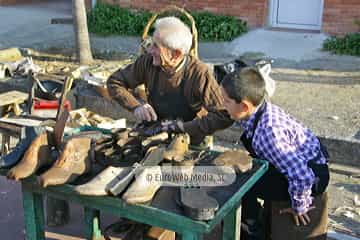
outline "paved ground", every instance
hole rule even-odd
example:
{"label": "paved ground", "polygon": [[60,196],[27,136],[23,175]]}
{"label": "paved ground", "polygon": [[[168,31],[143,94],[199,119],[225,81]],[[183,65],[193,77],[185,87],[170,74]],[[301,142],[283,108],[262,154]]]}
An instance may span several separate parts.
{"label": "paved ground", "polygon": [[[273,77],[277,80],[277,90],[273,100],[298,118],[312,129],[319,135],[345,139],[352,141],[360,142],[360,117],[359,113],[360,105],[360,58],[344,56],[336,56],[320,51],[321,42],[327,37],[321,34],[276,32],[259,29],[231,42],[213,43],[200,43],[200,55],[203,60],[214,63],[228,60],[245,53],[263,54],[269,57],[275,58]],[[68,49],[74,46],[74,38],[72,25],[50,25],[50,19],[54,17],[71,17],[71,0],[51,0],[44,4],[9,7],[0,7],[0,49],[14,46],[21,47],[29,47],[37,49]],[[360,195],[358,174],[353,174],[335,167],[332,171],[332,180],[330,188],[331,204],[330,212],[331,224],[334,229],[360,234],[359,224],[360,220],[359,208],[353,205],[354,195]],[[0,234],[3,239],[23,239],[24,233],[20,190],[18,184],[7,181],[0,176],[0,211],[4,214],[0,218]],[[118,37],[103,38],[95,36],[91,36],[92,47],[97,51],[111,55],[112,51],[136,54],[140,38]],[[78,239],[82,237],[82,214],[79,206],[72,206],[72,219],[70,224],[64,228],[54,229],[48,229],[49,239]],[[104,225],[112,221],[114,217],[106,216]],[[50,62],[60,65],[65,64],[55,60]],[[337,239],[346,239],[341,236]],[[73,65],[71,62],[66,64]]]}
{"label": "paved ground", "polygon": [[[1,239],[12,240],[19,240],[24,239],[25,233],[24,223],[23,218],[22,201],[20,184],[12,181],[8,181],[5,177],[0,176],[0,211],[2,212],[2,216],[0,219],[0,233]],[[81,206],[75,204],[71,204],[71,221],[66,226],[57,228],[46,228],[46,235],[48,240],[72,240],[85,239],[84,234],[83,215]],[[112,216],[105,215],[102,219],[103,226],[106,226],[117,219]]]}
{"label": "paved ground", "polygon": [[296,75],[287,74],[281,73],[279,69],[273,76],[277,81],[277,88],[273,98],[273,102],[281,106],[302,121],[320,136],[325,136],[333,138],[339,138],[348,139],[354,141],[359,141],[360,127],[360,103],[358,100],[360,97],[360,77],[352,77],[347,80],[344,77],[338,78],[338,82],[330,81],[330,76],[322,76],[316,73],[300,72]]}
{"label": "paved ground", "polygon": [[[224,61],[245,53],[259,53],[275,59],[275,66],[280,67],[287,67],[305,69],[329,69],[343,71],[360,71],[360,58],[356,58],[347,56],[336,56],[321,51],[322,42],[327,36],[320,34],[272,31],[261,29],[250,32],[242,37],[238,38],[231,42],[207,43],[200,43],[199,50],[201,59],[209,62]],[[0,7],[0,49],[13,46],[24,47],[29,47],[41,49],[56,48],[65,48],[74,47],[74,37],[72,25],[50,25],[50,18],[71,17],[71,0],[52,0],[41,4],[21,5],[14,7]],[[107,37],[105,38],[92,35],[91,40],[92,48],[97,51],[106,52],[117,51],[137,54],[140,39],[132,37]]]}

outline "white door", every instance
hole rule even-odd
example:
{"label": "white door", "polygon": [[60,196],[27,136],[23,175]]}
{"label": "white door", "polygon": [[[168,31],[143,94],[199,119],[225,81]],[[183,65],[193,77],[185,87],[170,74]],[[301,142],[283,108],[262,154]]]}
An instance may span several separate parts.
{"label": "white door", "polygon": [[275,27],[292,28],[301,29],[320,30],[321,26],[323,7],[323,0],[272,0],[270,8],[270,20],[271,26]]}

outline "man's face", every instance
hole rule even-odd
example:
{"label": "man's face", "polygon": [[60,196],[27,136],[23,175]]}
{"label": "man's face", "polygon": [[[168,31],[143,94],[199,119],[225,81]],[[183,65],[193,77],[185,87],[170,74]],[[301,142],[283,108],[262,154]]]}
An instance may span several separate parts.
{"label": "man's face", "polygon": [[153,42],[149,49],[149,53],[152,55],[153,61],[153,65],[158,66],[160,66],[162,63],[161,57],[163,57],[163,58],[167,55],[170,50],[163,46],[162,46],[159,32],[156,31],[153,36]]}
{"label": "man's face", "polygon": [[159,33],[157,32],[155,32],[152,39],[152,43],[150,47],[149,48],[149,52],[152,56],[153,60],[153,65],[158,66],[162,65],[161,64],[160,53],[161,52],[160,45]]}
{"label": "man's face", "polygon": [[248,113],[248,108],[245,103],[241,102],[242,103],[237,103],[235,100],[230,98],[227,93],[223,87],[221,87],[221,90],[224,101],[223,104],[225,108],[229,114],[231,118],[232,119],[236,121],[239,120],[247,118],[249,114]]}
{"label": "man's face", "polygon": [[182,51],[172,50],[162,45],[161,35],[160,32],[156,31],[155,32],[152,39],[152,44],[149,48],[148,52],[152,55],[153,61],[153,65],[157,66],[161,66],[165,68],[170,68],[175,67],[178,63],[183,57]]}

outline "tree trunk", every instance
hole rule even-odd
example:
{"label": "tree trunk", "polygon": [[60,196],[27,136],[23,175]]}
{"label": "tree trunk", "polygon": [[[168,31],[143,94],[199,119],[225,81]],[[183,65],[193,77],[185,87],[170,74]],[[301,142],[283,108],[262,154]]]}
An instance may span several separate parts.
{"label": "tree trunk", "polygon": [[74,21],[73,23],[74,27],[76,48],[77,59],[80,63],[81,65],[90,63],[94,60],[93,59],[90,46],[89,36],[87,24],[87,19],[85,5],[85,0],[73,0],[73,17]]}

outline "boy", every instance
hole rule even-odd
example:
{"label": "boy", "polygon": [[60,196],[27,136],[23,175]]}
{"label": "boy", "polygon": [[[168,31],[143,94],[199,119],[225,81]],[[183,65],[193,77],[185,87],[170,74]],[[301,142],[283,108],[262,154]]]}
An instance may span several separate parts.
{"label": "boy", "polygon": [[[271,239],[320,239],[326,239],[327,211],[327,196],[325,190],[329,181],[329,172],[327,162],[328,155],[326,150],[312,132],[277,106],[265,100],[266,98],[265,84],[261,74],[256,68],[245,68],[240,71],[226,76],[221,85],[221,89],[224,99],[224,106],[233,120],[238,121],[245,131],[241,137],[241,141],[252,157],[267,160],[269,164],[269,170],[244,197],[242,203],[242,214],[241,239],[262,239],[265,231],[258,220],[260,208],[257,198],[263,199],[265,208],[272,207]],[[287,202],[289,206],[275,210],[279,202]],[[266,223],[268,228],[270,223]],[[271,237],[268,233],[266,237]]]}

